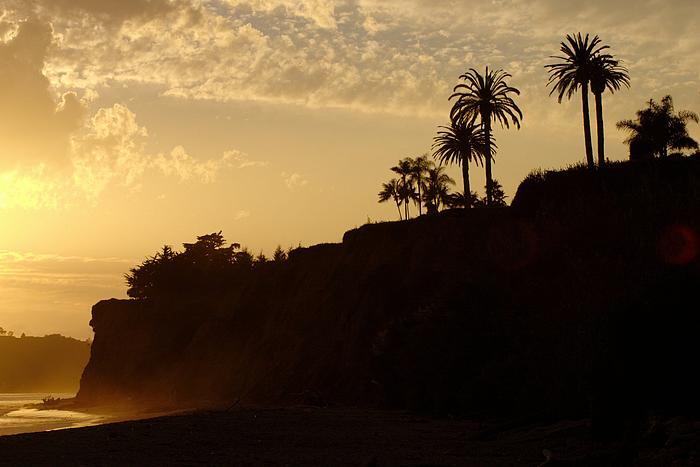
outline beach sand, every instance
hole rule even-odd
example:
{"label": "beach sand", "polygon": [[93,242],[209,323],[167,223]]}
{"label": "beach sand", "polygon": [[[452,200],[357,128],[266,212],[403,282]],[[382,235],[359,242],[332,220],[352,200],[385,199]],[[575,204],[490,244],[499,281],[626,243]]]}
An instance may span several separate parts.
{"label": "beach sand", "polygon": [[[287,466],[537,466],[543,463],[548,451],[557,462],[545,464],[587,466],[621,465],[616,457],[619,446],[599,446],[590,441],[588,421],[563,421],[552,424],[496,421],[486,423],[464,420],[438,420],[404,413],[355,409],[296,408],[238,408],[228,411],[205,411],[75,429],[0,437],[0,466],[26,466],[200,465]],[[663,447],[641,449],[638,465],[695,465],[693,446],[699,446],[698,425],[684,421],[687,438]]]}

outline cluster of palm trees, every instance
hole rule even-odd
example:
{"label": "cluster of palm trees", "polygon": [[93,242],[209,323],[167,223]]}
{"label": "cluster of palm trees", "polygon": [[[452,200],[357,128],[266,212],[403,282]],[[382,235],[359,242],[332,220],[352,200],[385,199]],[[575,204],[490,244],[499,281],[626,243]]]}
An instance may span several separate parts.
{"label": "cluster of palm trees", "polygon": [[[512,76],[502,70],[490,70],[487,66],[483,75],[473,68],[458,78],[462,82],[455,86],[449,100],[454,102],[450,112],[450,125],[440,126],[432,146],[432,155],[439,163],[438,167],[425,156],[415,159],[404,159],[391,169],[400,176],[383,184],[379,197],[379,203],[394,199],[402,220],[410,217],[409,203],[416,200],[421,215],[421,200],[425,202],[428,213],[435,212],[442,206],[462,208],[504,206],[506,197],[501,186],[492,176],[492,165],[497,147],[492,132],[492,126],[494,122],[507,129],[511,124],[519,129],[523,114],[511,96],[520,94],[519,90],[508,85],[507,80]],[[484,167],[486,176],[485,197],[481,200],[471,189],[469,178],[469,165],[471,161]],[[442,171],[445,164],[461,165],[464,191],[450,194],[447,187],[455,182]],[[421,177],[423,172],[429,177]],[[443,183],[433,183],[427,180]],[[423,186],[423,181],[429,184]]]}
{"label": "cluster of palm trees", "polygon": [[583,117],[584,139],[587,165],[592,170],[595,166],[591,137],[591,129],[589,115],[589,88],[595,99],[597,130],[598,164],[601,168],[605,163],[603,114],[602,95],[606,89],[612,93],[624,87],[630,88],[630,80],[627,69],[607,51],[610,47],[602,44],[601,40],[597,35],[590,39],[588,33],[584,37],[579,33],[575,35],[567,35],[565,41],[560,43],[562,55],[550,57],[557,59],[557,63],[550,64],[545,66],[549,73],[549,80],[547,85],[552,87],[550,95],[557,93],[558,103],[562,102],[564,95],[569,99],[580,89],[581,93]]}
{"label": "cluster of palm trees", "polygon": [[[410,204],[415,201],[420,216],[424,203],[428,212],[434,212],[442,206],[457,207],[499,206],[505,204],[505,196],[501,187],[492,175],[492,164],[497,149],[493,134],[493,124],[497,123],[506,130],[512,125],[519,129],[523,114],[512,97],[520,94],[518,89],[507,84],[512,75],[502,70],[493,70],[486,67],[483,75],[472,68],[459,77],[460,83],[455,86],[448,100],[453,101],[449,125],[439,127],[432,146],[432,156],[440,165],[436,166],[425,156],[403,159],[392,169],[399,177],[384,183],[379,196],[380,203],[394,199],[401,219],[410,218]],[[602,168],[606,164],[603,110],[603,95],[607,90],[611,94],[631,84],[628,71],[609,51],[610,47],[602,43],[599,37],[579,34],[568,34],[560,44],[561,55],[552,56],[557,62],[545,66],[549,74],[548,86],[561,104],[564,97],[570,99],[580,90],[582,106],[585,154],[588,168],[595,168],[590,120],[589,92],[593,94],[595,103],[597,145],[597,166]],[[629,131],[630,158],[643,158],[667,155],[669,150],[698,149],[698,144],[687,133],[685,126],[688,121],[700,122],[697,114],[685,110],[674,115],[672,98],[666,95],[659,104],[651,99],[647,108],[637,112],[637,119],[618,122],[616,127]],[[484,167],[486,177],[485,196],[481,201],[471,189],[469,178],[469,163]],[[461,166],[464,190],[460,193],[449,194],[448,186],[454,183],[441,169],[448,164]]]}
{"label": "cluster of palm trees", "polygon": [[398,210],[400,219],[410,219],[410,203],[415,203],[418,209],[418,214],[422,215],[423,205],[428,213],[437,212],[441,206],[450,205],[452,196],[449,192],[449,186],[455,184],[454,180],[445,173],[444,167],[435,165],[433,161],[429,159],[426,154],[415,158],[408,157],[401,160],[391,170],[398,176],[382,184],[382,189],[379,194],[379,203],[393,200]]}
{"label": "cluster of palm trees", "polygon": [[502,70],[490,70],[487,66],[483,75],[473,68],[459,77],[462,82],[454,88],[449,100],[455,100],[450,112],[450,124],[439,128],[432,147],[434,158],[442,164],[455,164],[461,166],[464,186],[462,197],[464,207],[468,208],[479,204],[476,194],[471,191],[469,179],[469,162],[484,166],[486,178],[484,205],[491,206],[503,204],[502,190],[492,176],[492,165],[497,147],[492,132],[492,124],[496,122],[506,129],[512,124],[519,129],[522,112],[512,98],[511,94],[520,95],[519,90],[508,85],[507,80],[512,76]]}

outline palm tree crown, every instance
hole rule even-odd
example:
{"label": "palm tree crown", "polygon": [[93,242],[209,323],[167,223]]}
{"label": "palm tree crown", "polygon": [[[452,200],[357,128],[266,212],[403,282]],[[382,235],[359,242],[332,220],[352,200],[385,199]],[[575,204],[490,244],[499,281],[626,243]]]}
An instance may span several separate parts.
{"label": "palm tree crown", "polygon": [[467,120],[473,120],[477,117],[481,117],[482,123],[490,125],[491,121],[498,121],[504,128],[509,128],[511,121],[519,130],[522,113],[509,94],[513,93],[519,95],[520,91],[513,87],[508,86],[506,80],[512,76],[502,70],[489,70],[487,66],[483,76],[473,68],[458,78],[467,82],[456,86],[450,99],[457,98],[451,110],[451,117],[452,121]]}
{"label": "palm tree crown", "polygon": [[409,175],[410,182],[415,184],[417,191],[416,201],[418,206],[420,216],[422,213],[421,205],[422,197],[422,193],[424,192],[427,185],[426,178],[427,173],[434,165],[432,161],[428,159],[427,155],[425,154],[411,160],[412,164],[411,171]]}
{"label": "palm tree crown", "polygon": [[557,63],[545,65],[550,75],[547,86],[552,86],[550,95],[557,93],[558,103],[562,102],[564,95],[569,99],[575,94],[579,87],[581,88],[584,126],[584,136],[587,161],[589,168],[594,168],[594,163],[591,139],[588,98],[588,89],[593,73],[593,62],[595,57],[609,47],[601,44],[601,40],[597,35],[590,39],[588,33],[584,37],[579,33],[575,35],[566,35],[566,42],[561,42],[560,50],[563,55],[550,57],[560,61]]}
{"label": "palm tree crown", "polygon": [[[513,77],[502,70],[490,70],[487,66],[483,76],[473,68],[458,78],[467,82],[456,85],[449,99],[457,98],[451,110],[451,120],[457,122],[473,122],[479,116],[484,133],[484,149],[483,154],[490,154],[485,159],[485,164],[487,185],[492,184],[491,164],[493,153],[491,130],[492,121],[498,122],[502,127],[509,128],[511,123],[519,129],[521,120],[523,116],[521,111],[510,95],[514,94],[519,95],[519,90],[507,84],[507,79]],[[491,200],[490,195],[488,199],[489,205]]]}
{"label": "palm tree crown", "polygon": [[412,183],[411,176],[413,169],[413,160],[410,158],[404,158],[395,166],[390,169],[400,177],[399,194],[404,206],[404,218],[408,219],[410,215],[409,202],[415,198],[415,190]]}
{"label": "palm tree crown", "polygon": [[445,173],[445,168],[441,166],[437,167],[433,167],[428,170],[426,188],[424,194],[424,198],[428,212],[428,214],[432,214],[437,213],[440,208],[440,206],[446,204],[449,198],[449,186],[455,184],[454,180]]}
{"label": "palm tree crown", "polygon": [[400,207],[401,201],[401,194],[400,183],[397,179],[393,178],[390,181],[382,184],[382,189],[378,195],[380,203],[389,201],[391,199],[396,203],[397,209],[399,213],[400,220],[402,220],[402,216]]}

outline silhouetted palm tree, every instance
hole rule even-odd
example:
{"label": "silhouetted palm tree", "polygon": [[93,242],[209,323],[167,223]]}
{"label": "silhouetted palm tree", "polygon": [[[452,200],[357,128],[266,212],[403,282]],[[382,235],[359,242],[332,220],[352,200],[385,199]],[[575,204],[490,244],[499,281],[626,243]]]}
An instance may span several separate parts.
{"label": "silhouetted palm tree", "polygon": [[410,158],[405,158],[400,160],[397,166],[392,167],[391,170],[400,176],[400,184],[399,191],[401,199],[404,205],[404,219],[408,219],[410,215],[409,202],[415,198],[415,191],[412,185],[411,175],[413,168],[413,160]]}
{"label": "silhouetted palm tree", "polygon": [[617,123],[617,128],[630,132],[630,137],[624,142],[630,145],[630,159],[637,159],[651,158],[656,156],[661,157],[666,157],[669,150],[698,149],[698,143],[688,135],[686,126],[689,121],[699,122],[698,114],[690,111],[680,111],[675,115],[672,97],[668,95],[662,99],[660,103],[650,100],[646,109],[638,111],[636,120],[624,120]]}
{"label": "silhouetted palm tree", "polygon": [[396,204],[397,209],[399,213],[400,220],[402,220],[401,209],[400,207],[401,205],[400,182],[393,177],[390,181],[382,184],[382,190],[378,193],[380,203],[393,199]]}
{"label": "silhouetted palm tree", "polygon": [[445,202],[446,206],[450,208],[464,208],[473,207],[479,200],[478,195],[474,192],[470,192],[469,195],[465,196],[464,192],[454,192],[456,193],[449,194]]}
{"label": "silhouetted palm tree", "polygon": [[492,201],[492,205],[498,207],[503,207],[508,205],[505,200],[507,197],[501,185],[497,180],[493,180],[493,183],[489,186],[485,186],[485,190],[490,191]]}
{"label": "silhouetted palm tree", "polygon": [[427,173],[433,166],[433,162],[428,159],[427,155],[422,155],[412,160],[412,167],[409,179],[413,184],[414,182],[417,189],[417,194],[416,201],[418,205],[419,213],[419,217],[422,213],[421,205],[422,197],[422,193],[426,187],[426,177]]}
{"label": "silhouetted palm tree", "polygon": [[[483,76],[473,69],[458,77],[467,83],[456,85],[450,99],[457,98],[451,110],[451,120],[459,122],[472,122],[479,116],[484,134],[484,154],[490,154],[485,158],[486,180],[488,186],[492,183],[491,163],[493,155],[492,134],[491,136],[492,121],[498,121],[502,127],[509,128],[510,122],[519,129],[522,112],[509,95],[514,94],[519,95],[520,91],[513,87],[508,86],[506,80],[512,76],[502,70],[492,71],[487,67]],[[488,203],[491,201],[489,194]]]}
{"label": "silhouetted palm tree", "polygon": [[591,78],[591,90],[595,97],[598,147],[598,164],[601,168],[605,163],[604,136],[604,129],[602,99],[603,92],[607,89],[612,93],[621,89],[622,86],[630,87],[630,79],[626,68],[620,65],[618,61],[613,59],[611,55],[606,54],[602,54],[593,58]]}
{"label": "silhouetted palm tree", "polygon": [[581,89],[585,146],[587,163],[589,168],[594,168],[594,162],[591,138],[591,132],[589,114],[588,91],[593,72],[593,59],[609,46],[600,45],[601,41],[597,35],[591,41],[587,33],[584,39],[579,32],[577,35],[566,35],[566,42],[561,42],[560,51],[565,55],[550,57],[560,60],[560,63],[545,65],[550,75],[547,86],[554,85],[549,95],[558,92],[558,100],[560,104],[565,94],[569,100],[580,87]]}
{"label": "silhouetted palm tree", "polygon": [[[441,164],[456,164],[461,166],[464,186],[464,193],[471,193],[469,175],[469,162],[482,163],[485,152],[486,143],[484,130],[472,121],[459,120],[448,126],[440,126],[443,130],[439,131],[432,146],[433,151],[433,155]],[[495,144],[491,143],[494,148]],[[471,207],[467,205],[465,208]]]}
{"label": "silhouetted palm tree", "polygon": [[429,214],[437,213],[439,210],[441,205],[445,204],[449,196],[449,186],[455,184],[455,181],[445,173],[445,168],[441,166],[439,167],[433,167],[428,170],[426,188],[424,194],[424,198],[428,213]]}

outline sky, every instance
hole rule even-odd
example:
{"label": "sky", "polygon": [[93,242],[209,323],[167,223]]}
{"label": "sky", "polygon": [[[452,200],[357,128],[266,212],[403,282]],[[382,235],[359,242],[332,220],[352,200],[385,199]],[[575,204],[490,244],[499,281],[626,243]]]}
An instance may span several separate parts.
{"label": "sky", "polygon": [[[522,91],[516,100],[524,115],[521,130],[494,129],[498,147],[494,172],[511,200],[520,181],[535,168],[559,168],[584,160],[580,95],[559,105],[546,88],[548,64],[567,32],[597,33],[629,70],[632,87],[604,97],[606,156],[616,161],[628,157],[623,135],[614,122],[631,117],[650,99],[672,94],[677,109],[700,110],[700,8],[696,0],[538,0],[0,0],[0,327],[34,335],[54,333],[90,338],[90,308],[97,300],[125,296],[124,273],[165,244],[178,247],[200,235],[222,230],[228,240],[271,255],[273,248],[341,241],[344,232],[369,221],[396,220],[395,206],[376,203],[381,183],[392,177],[389,168],[402,158],[428,153],[438,125],[447,124],[450,92],[466,69],[502,68],[513,76],[508,82]],[[472,166],[472,188],[485,185],[481,169]],[[449,169],[461,188],[460,169]],[[689,133],[700,140],[700,131],[693,123]]]}

